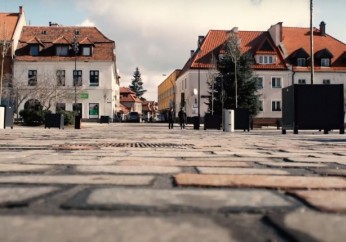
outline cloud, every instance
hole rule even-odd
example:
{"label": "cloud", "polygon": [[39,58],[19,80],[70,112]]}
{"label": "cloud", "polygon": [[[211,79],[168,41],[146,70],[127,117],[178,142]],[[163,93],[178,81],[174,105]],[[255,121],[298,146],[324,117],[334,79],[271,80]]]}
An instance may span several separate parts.
{"label": "cloud", "polygon": [[83,9],[88,17],[88,22],[93,23],[109,38],[116,42],[117,63],[121,77],[121,85],[126,86],[130,84],[135,67],[139,67],[144,84],[144,88],[148,90],[144,97],[153,100],[157,100],[157,87],[164,79],[163,74],[169,74],[176,69],[181,69],[190,56],[190,50],[196,49],[198,36],[207,34],[210,29],[230,29],[236,26],[241,30],[267,30],[270,26],[279,22],[284,22],[284,26],[309,26],[309,7],[307,1],[295,0],[286,1],[268,0],[254,0],[250,1],[236,0],[217,0],[213,1],[207,0],[145,0],[79,0],[78,7]]}
{"label": "cloud", "polygon": [[95,23],[91,21],[88,19],[84,20],[80,25],[81,26],[87,26],[85,27],[91,26],[95,26]]}

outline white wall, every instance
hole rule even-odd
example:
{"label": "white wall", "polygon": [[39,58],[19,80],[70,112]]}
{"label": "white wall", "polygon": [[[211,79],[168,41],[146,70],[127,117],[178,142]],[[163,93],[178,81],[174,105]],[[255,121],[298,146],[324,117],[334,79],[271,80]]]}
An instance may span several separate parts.
{"label": "white wall", "polygon": [[[119,85],[116,84],[115,75],[115,69],[114,62],[77,62],[77,70],[82,70],[82,80],[83,84],[82,87],[78,87],[78,93],[87,93],[88,97],[85,99],[77,99],[77,103],[82,103],[83,107],[83,119],[89,119],[89,103],[99,103],[99,117],[104,115],[112,117],[120,106],[120,100]],[[48,78],[55,82],[56,70],[65,70],[65,87],[69,92],[74,93],[73,78],[73,71],[75,67],[74,62],[22,62],[14,61],[14,81],[24,83],[23,86],[27,86],[28,80],[28,70],[37,70],[37,79],[38,83],[43,82]],[[90,86],[89,75],[90,70],[99,70],[99,86]],[[56,102],[66,103],[66,110],[72,110],[72,106],[74,102],[74,97],[73,100],[56,100]],[[20,105],[19,110],[23,110],[25,102]],[[51,111],[55,112],[55,105],[53,105]],[[115,107],[117,103],[117,110]]]}

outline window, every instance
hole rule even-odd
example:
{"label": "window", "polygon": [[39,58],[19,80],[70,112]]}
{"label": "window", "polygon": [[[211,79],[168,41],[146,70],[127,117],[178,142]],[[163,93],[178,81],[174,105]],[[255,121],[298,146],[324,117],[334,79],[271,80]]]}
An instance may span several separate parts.
{"label": "window", "polygon": [[97,103],[89,103],[89,118],[99,118],[99,104]]}
{"label": "window", "polygon": [[78,115],[83,116],[82,113],[82,103],[74,103],[73,106],[73,112]]}
{"label": "window", "polygon": [[281,78],[279,77],[272,77],[272,88],[281,88],[282,87],[281,82]]}
{"label": "window", "polygon": [[99,71],[97,71],[91,70],[90,73],[90,86],[99,86]]}
{"label": "window", "polygon": [[321,58],[321,66],[324,67],[329,67],[330,65],[330,59],[328,58]]}
{"label": "window", "polygon": [[68,46],[60,45],[58,46],[56,46],[56,55],[59,56],[67,56],[68,54]]}
{"label": "window", "polygon": [[91,46],[86,46],[82,47],[82,55],[85,56],[91,56]]}
{"label": "window", "polygon": [[74,70],[73,73],[73,85],[76,86],[82,86],[82,70]]}
{"label": "window", "polygon": [[297,58],[297,66],[306,66],[306,59],[304,58]]}
{"label": "window", "polygon": [[65,86],[65,70],[57,70],[56,72],[57,82],[57,86]]}
{"label": "window", "polygon": [[271,64],[275,63],[276,59],[275,56],[270,56],[272,55],[266,56],[267,55],[262,55],[258,57],[258,63],[261,64]]}
{"label": "window", "polygon": [[298,82],[298,84],[306,84],[306,80],[304,79],[299,79]]}
{"label": "window", "polygon": [[263,112],[263,100],[259,100],[259,111]]}
{"label": "window", "polygon": [[37,45],[31,45],[30,48],[30,55],[33,56],[38,56],[39,52],[39,46]]}
{"label": "window", "polygon": [[331,84],[331,83],[329,79],[325,79],[324,81],[323,79],[323,84]]}
{"label": "window", "polygon": [[66,109],[66,104],[64,103],[56,103],[56,113],[63,111],[67,110]]}
{"label": "window", "polygon": [[265,78],[261,77],[256,77],[257,88],[259,89],[263,89],[263,79]]}
{"label": "window", "polygon": [[28,73],[28,85],[31,86],[36,86],[37,84],[37,70],[29,70]]}
{"label": "window", "polygon": [[272,101],[272,111],[281,111],[281,101]]}

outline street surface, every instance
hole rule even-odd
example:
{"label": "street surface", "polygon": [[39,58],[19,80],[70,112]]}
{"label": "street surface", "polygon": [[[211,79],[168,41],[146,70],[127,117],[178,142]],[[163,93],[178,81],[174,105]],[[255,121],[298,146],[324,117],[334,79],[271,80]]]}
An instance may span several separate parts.
{"label": "street surface", "polygon": [[300,131],[296,136],[291,130],[285,135],[275,128],[266,128],[230,133],[217,130],[194,130],[191,125],[182,131],[176,123],[174,129],[168,129],[168,124],[125,123],[100,124],[96,123],[83,123],[80,131],[68,126],[62,130],[54,128],[16,126],[12,129],[0,130],[0,242],[20,241],[31,242],[155,242],[185,242],[268,241],[272,242],[291,241],[346,241],[346,136],[339,134],[338,130],[325,134],[315,131]]}

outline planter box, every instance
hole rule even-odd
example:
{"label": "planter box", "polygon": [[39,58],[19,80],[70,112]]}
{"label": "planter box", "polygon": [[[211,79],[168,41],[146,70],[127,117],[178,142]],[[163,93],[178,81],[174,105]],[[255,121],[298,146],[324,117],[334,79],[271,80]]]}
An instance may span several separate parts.
{"label": "planter box", "polygon": [[49,128],[54,127],[61,129],[64,129],[64,115],[62,114],[46,114],[45,119],[45,128]]}
{"label": "planter box", "polygon": [[110,117],[108,116],[101,116],[100,119],[100,123],[108,123],[109,125],[110,121]]}
{"label": "planter box", "polygon": [[235,125],[235,129],[240,129],[246,131],[247,129],[248,133],[250,131],[251,123],[251,118],[250,114],[249,109],[243,108],[238,108],[236,109],[235,110],[234,119]]}
{"label": "planter box", "polygon": [[344,134],[344,89],[342,84],[338,85],[302,85],[296,84],[282,89],[282,99],[283,103],[282,108],[282,133],[285,134],[287,130],[292,129],[296,135],[299,129],[304,130],[323,130],[326,135],[331,129],[339,129],[340,134]]}
{"label": "planter box", "polygon": [[222,117],[220,115],[216,115],[206,114],[204,118],[204,130],[211,129],[216,129],[220,130],[222,125]]}

